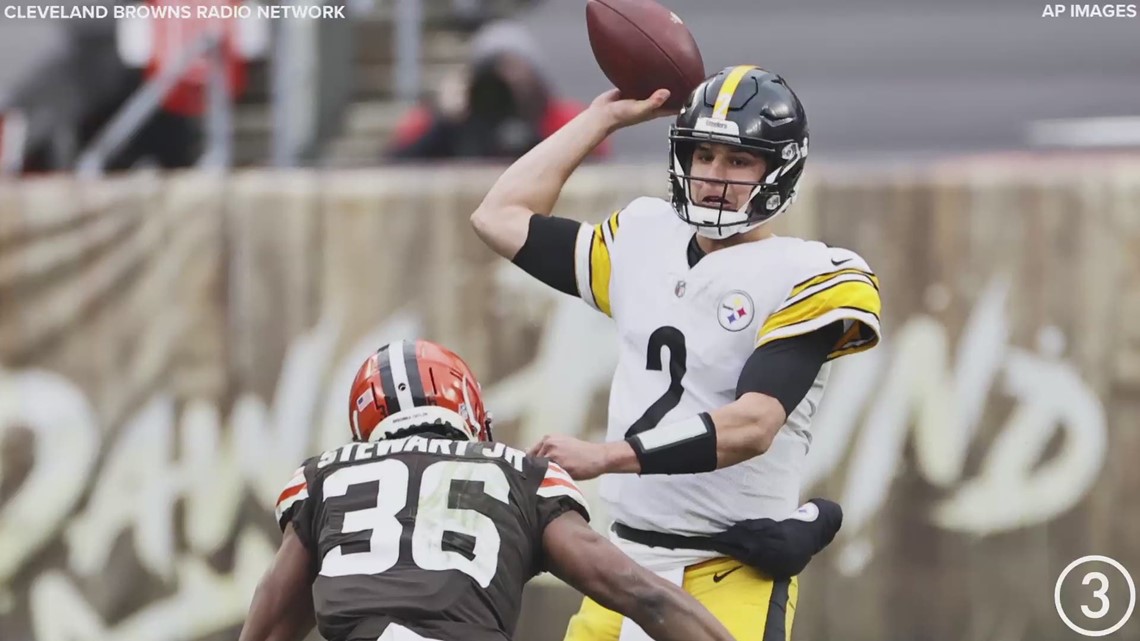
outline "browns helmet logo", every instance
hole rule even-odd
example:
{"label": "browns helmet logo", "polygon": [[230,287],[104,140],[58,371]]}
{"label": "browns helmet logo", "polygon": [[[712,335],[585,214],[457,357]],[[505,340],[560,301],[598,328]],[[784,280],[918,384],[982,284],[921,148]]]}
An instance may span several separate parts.
{"label": "browns helmet logo", "polygon": [[350,392],[350,422],[354,441],[374,441],[389,438],[398,438],[420,432],[433,432],[442,435],[482,441],[491,440],[490,419],[483,405],[480,387],[468,365],[455,353],[433,342],[420,340],[408,341],[401,340],[386,345],[370,356],[359,369]]}

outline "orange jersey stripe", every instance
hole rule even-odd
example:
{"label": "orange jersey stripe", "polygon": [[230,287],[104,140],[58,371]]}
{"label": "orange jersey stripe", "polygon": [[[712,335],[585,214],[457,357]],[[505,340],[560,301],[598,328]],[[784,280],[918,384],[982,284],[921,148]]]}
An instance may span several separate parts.
{"label": "orange jersey stripe", "polygon": [[299,484],[285,488],[279,497],[277,503],[279,504],[303,490],[306,489],[306,483],[304,482]]}
{"label": "orange jersey stripe", "polygon": [[539,487],[549,487],[562,486],[578,491],[579,489],[574,483],[557,477],[547,476],[543,480]]}

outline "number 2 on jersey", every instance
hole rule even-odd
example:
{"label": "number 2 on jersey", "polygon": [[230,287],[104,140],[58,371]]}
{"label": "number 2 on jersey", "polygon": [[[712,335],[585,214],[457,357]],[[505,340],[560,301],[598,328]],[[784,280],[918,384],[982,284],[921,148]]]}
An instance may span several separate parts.
{"label": "number 2 on jersey", "polygon": [[667,389],[632,425],[625,434],[627,438],[650,429],[658,425],[665,415],[679,404],[684,390],[682,380],[687,370],[686,362],[687,354],[684,334],[677,328],[670,326],[663,326],[654,331],[648,339],[647,369],[657,371],[663,370],[662,349],[667,347],[669,351],[669,365],[670,383]]}
{"label": "number 2 on jersey", "polygon": [[[470,576],[486,589],[497,569],[501,540],[497,527],[491,518],[475,510],[458,507],[465,484],[482,483],[484,494],[509,505],[509,482],[501,469],[494,465],[460,461],[444,460],[432,464],[423,470],[412,538],[412,561],[425,570],[458,570]],[[324,480],[324,499],[345,496],[351,486],[378,482],[375,505],[343,512],[342,534],[371,531],[365,546],[363,540],[348,541],[330,549],[322,559],[320,574],[329,577],[383,573],[397,564],[403,527],[396,516],[408,503],[409,470],[406,464],[396,458],[338,469]]]}

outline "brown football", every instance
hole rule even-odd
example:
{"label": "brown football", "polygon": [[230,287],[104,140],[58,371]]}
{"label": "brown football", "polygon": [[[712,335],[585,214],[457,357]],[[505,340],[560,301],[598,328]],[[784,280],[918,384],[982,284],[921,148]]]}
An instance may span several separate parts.
{"label": "brown football", "polygon": [[656,89],[665,88],[671,91],[667,107],[680,109],[687,95],[705,79],[704,64],[698,47],[691,33],[677,15],[654,0],[588,0],[586,7],[587,28],[592,51],[602,71],[613,85],[626,97],[641,99],[648,98]]}

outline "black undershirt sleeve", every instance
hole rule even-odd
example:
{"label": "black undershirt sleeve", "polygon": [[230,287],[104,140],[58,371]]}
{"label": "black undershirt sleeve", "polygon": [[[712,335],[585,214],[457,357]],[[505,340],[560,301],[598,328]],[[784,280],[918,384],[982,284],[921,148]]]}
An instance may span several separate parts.
{"label": "black undershirt sleeve", "polygon": [[747,360],[738,380],[736,394],[737,398],[748,392],[759,392],[777,399],[789,415],[808,393],[827,357],[834,349],[843,336],[843,321],[838,321],[815,331],[802,335],[774,341],[757,348]]}
{"label": "black undershirt sleeve", "polygon": [[571,219],[537,214],[533,214],[529,221],[528,234],[525,242],[512,260],[512,262],[537,279],[554,289],[573,296],[579,296],[575,274],[575,250],[578,234],[582,223]]}

